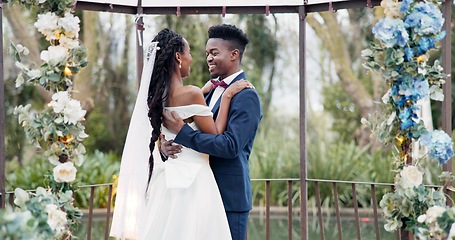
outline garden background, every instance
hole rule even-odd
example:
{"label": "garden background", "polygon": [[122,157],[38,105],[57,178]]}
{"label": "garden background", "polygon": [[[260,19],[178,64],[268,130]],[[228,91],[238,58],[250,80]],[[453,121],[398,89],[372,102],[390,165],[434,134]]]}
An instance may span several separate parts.
{"label": "garden background", "polygon": [[[365,104],[379,102],[386,88],[384,81],[379,76],[366,71],[362,66],[361,52],[373,38],[371,28],[376,21],[384,16],[380,7],[308,14],[307,20],[307,89],[307,130],[308,178],[380,182],[393,182],[393,174],[390,170],[391,157],[387,149],[370,137],[370,130],[361,125],[360,119],[380,110],[378,104]],[[299,178],[300,161],[298,87],[298,36],[297,15],[228,15],[224,19],[221,15],[181,16],[144,16],[145,28],[145,46],[159,29],[168,27],[182,34],[190,42],[193,58],[192,72],[186,83],[202,86],[208,77],[205,61],[205,50],[206,32],[209,26],[223,22],[234,24],[244,29],[251,41],[244,58],[244,69],[261,96],[264,115],[250,160],[251,178]],[[120,14],[77,11],[76,15],[81,19],[80,39],[88,51],[89,65],[74,77],[75,88],[78,92],[73,96],[81,101],[86,111],[86,133],[91,136],[84,141],[87,151],[85,163],[79,168],[75,185],[82,185],[115,182],[119,170],[121,154],[137,89],[135,35],[136,27],[133,16]],[[12,113],[15,106],[30,103],[39,110],[50,101],[51,94],[38,87],[26,86],[17,90],[14,83],[18,72],[12,59],[4,57],[5,81],[7,186],[7,192],[15,188],[34,189],[38,186],[44,186],[43,175],[51,168],[49,162],[40,158],[35,149],[27,143],[23,130]],[[32,61],[38,62],[40,49],[45,45],[45,39],[32,27],[36,14],[18,6],[8,7],[4,6],[4,50],[12,42],[22,44],[30,49]],[[284,184],[272,188],[272,205],[286,206],[287,192]],[[441,127],[440,103],[433,103],[431,118],[436,129]],[[88,206],[88,192],[76,191],[76,205],[83,209]],[[263,204],[264,194],[263,186],[255,185],[253,192],[256,206]],[[440,170],[432,165],[427,170],[426,184],[434,184]],[[352,205],[348,187],[339,190],[343,205],[347,207]],[[96,206],[101,208],[107,205],[106,192],[97,194]],[[365,208],[370,204],[368,195],[359,195],[358,200]],[[331,189],[329,185],[320,190],[327,196],[331,195]],[[314,189],[309,186],[310,207],[314,197]],[[295,185],[294,198],[298,207],[298,187]],[[328,197],[323,205],[331,207],[333,199]],[[440,58],[439,52],[433,52],[430,61]]]}

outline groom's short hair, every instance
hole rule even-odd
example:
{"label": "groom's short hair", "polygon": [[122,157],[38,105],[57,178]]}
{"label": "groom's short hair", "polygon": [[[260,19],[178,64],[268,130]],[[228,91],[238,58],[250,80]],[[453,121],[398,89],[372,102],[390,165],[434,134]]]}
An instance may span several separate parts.
{"label": "groom's short hair", "polygon": [[230,46],[231,50],[238,49],[240,53],[240,57],[241,59],[245,50],[245,46],[249,43],[249,40],[247,36],[242,30],[238,28],[234,25],[224,24],[220,24],[222,25],[217,25],[210,27],[208,31],[208,35],[209,39],[212,38],[219,38],[228,41]]}

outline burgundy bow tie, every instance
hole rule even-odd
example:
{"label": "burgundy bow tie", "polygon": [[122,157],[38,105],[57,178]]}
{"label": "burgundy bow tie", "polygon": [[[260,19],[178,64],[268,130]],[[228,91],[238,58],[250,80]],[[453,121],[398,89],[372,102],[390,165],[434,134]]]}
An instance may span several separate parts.
{"label": "burgundy bow tie", "polygon": [[218,81],[214,79],[209,80],[212,82],[213,86],[213,88],[217,88],[219,86],[223,88],[227,88],[228,87],[228,83],[227,85],[224,81]]}

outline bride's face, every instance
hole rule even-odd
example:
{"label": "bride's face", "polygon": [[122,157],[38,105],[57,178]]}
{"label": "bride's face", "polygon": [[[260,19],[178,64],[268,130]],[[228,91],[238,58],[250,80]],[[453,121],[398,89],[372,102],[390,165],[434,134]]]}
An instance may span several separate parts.
{"label": "bride's face", "polygon": [[188,43],[185,38],[184,40],[183,38],[184,44],[184,52],[180,54],[181,61],[181,65],[182,67],[180,69],[181,77],[184,78],[189,76],[190,72],[190,66],[192,61],[192,57],[190,52],[190,48]]}

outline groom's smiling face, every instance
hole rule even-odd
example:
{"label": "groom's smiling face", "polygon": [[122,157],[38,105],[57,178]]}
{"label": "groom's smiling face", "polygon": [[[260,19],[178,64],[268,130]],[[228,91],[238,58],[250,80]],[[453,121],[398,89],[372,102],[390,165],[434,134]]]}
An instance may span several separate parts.
{"label": "groom's smiling face", "polygon": [[219,77],[223,79],[232,74],[236,72],[235,65],[235,61],[238,56],[236,53],[237,51],[231,50],[230,47],[229,42],[220,38],[209,38],[206,44],[206,54],[207,58],[206,59],[209,69],[210,74],[212,79]]}

